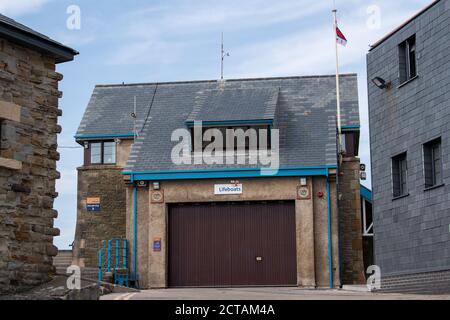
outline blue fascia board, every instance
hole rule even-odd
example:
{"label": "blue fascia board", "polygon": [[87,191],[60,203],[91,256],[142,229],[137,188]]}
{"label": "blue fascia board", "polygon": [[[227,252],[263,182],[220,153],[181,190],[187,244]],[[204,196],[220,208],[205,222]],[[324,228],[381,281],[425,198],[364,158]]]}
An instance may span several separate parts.
{"label": "blue fascia board", "polygon": [[342,129],[345,130],[360,130],[361,126],[359,125],[345,125],[347,126],[342,126]]}
{"label": "blue fascia board", "polygon": [[255,124],[269,124],[269,125],[273,124],[273,120],[271,119],[260,119],[258,120],[241,120],[221,121],[186,121],[186,125],[189,127],[193,127],[196,123],[200,123],[201,122],[203,126],[223,125],[240,125],[244,124],[248,125]]}
{"label": "blue fascia board", "polygon": [[290,177],[329,176],[329,169],[336,169],[336,166],[320,166],[318,167],[305,167],[283,168],[279,169],[277,173],[272,175],[262,175],[261,170],[257,168],[235,169],[210,170],[174,171],[137,172],[123,172],[124,175],[130,175],[133,181],[152,181],[175,180],[186,180],[209,179],[236,178],[259,178],[282,177]]}
{"label": "blue fascia board", "polygon": [[372,203],[373,200],[372,191],[371,191],[367,188],[362,185],[361,184],[360,192],[362,197],[367,201],[371,203]]}
{"label": "blue fascia board", "polygon": [[106,138],[133,138],[135,135],[132,133],[128,133],[130,134],[97,134],[77,135],[73,137],[77,140],[96,140]]}

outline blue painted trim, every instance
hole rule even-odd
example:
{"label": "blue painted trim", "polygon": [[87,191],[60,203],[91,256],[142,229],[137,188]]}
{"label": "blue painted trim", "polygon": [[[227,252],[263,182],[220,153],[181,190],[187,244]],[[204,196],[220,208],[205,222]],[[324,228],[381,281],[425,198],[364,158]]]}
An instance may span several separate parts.
{"label": "blue painted trim", "polygon": [[362,127],[359,125],[348,125],[346,126],[342,126],[343,131],[344,130],[348,130],[355,129],[359,130]]}
{"label": "blue painted trim", "polygon": [[360,192],[362,197],[367,201],[371,203],[373,202],[373,198],[372,191],[364,186],[362,185],[361,184]]}
{"label": "blue painted trim", "polygon": [[[220,121],[201,121],[202,125],[206,126],[221,125],[240,125],[244,124],[248,125],[255,124],[269,124],[269,125],[273,124],[274,120],[266,119],[261,119],[257,120],[240,120]],[[199,121],[186,121],[186,125],[189,127],[193,127],[197,122],[200,123],[200,119]]]}
{"label": "blue painted trim", "polygon": [[116,246],[115,261],[116,259],[115,264],[115,268],[118,269],[119,267],[119,263],[120,259],[119,254],[119,241],[120,240],[116,239]]}
{"label": "blue painted trim", "polygon": [[133,226],[134,240],[133,238],[134,245],[133,252],[134,250],[133,257],[133,267],[135,278],[137,274],[137,188],[136,184],[133,184]]}
{"label": "blue painted trim", "polygon": [[111,240],[108,241],[108,245],[107,258],[108,256],[107,263],[107,271],[110,272],[111,272]]}
{"label": "blue painted trim", "polygon": [[123,172],[124,175],[131,175],[134,180],[142,181],[171,180],[207,179],[228,178],[243,178],[286,177],[296,176],[300,177],[317,176],[327,176],[330,169],[336,169],[336,166],[319,166],[317,167],[302,167],[280,168],[276,174],[270,175],[262,175],[261,169],[257,168],[222,169],[220,170],[183,170],[143,172]]}
{"label": "blue painted trim", "polygon": [[125,239],[123,244],[124,244],[123,252],[124,268],[125,269],[127,269],[127,240]]}
{"label": "blue painted trim", "polygon": [[83,135],[76,135],[73,137],[77,140],[86,140],[93,139],[112,138],[117,138],[134,137],[134,134],[132,133],[128,134],[101,134]]}
{"label": "blue painted trim", "polygon": [[103,252],[103,248],[98,251],[98,280],[100,283],[103,279],[103,277],[102,268],[103,268],[102,263],[103,263],[102,258]]}
{"label": "blue painted trim", "polygon": [[332,240],[331,213],[331,202],[330,181],[328,175],[327,178],[327,192],[328,212],[327,216],[328,230],[328,249],[329,271],[329,281],[330,289],[334,289],[333,264],[333,247]]}

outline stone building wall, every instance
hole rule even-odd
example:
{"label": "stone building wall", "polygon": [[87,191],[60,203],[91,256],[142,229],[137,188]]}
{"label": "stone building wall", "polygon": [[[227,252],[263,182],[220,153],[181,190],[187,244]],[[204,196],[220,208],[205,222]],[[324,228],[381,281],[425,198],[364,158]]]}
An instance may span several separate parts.
{"label": "stone building wall", "polygon": [[345,158],[341,166],[341,172],[339,177],[340,199],[339,205],[340,207],[339,219],[340,229],[340,242],[342,270],[342,281],[343,285],[360,284],[366,283],[364,269],[361,211],[360,180],[360,160],[357,158]]}
{"label": "stone building wall", "polygon": [[[308,182],[312,193],[311,200],[296,200],[299,177],[275,177],[271,178],[243,178],[238,180],[243,184],[245,192],[241,195],[224,195],[219,197],[214,194],[214,185],[231,182],[226,179],[182,180],[165,181],[161,182],[161,190],[164,194],[164,203],[150,203],[152,187],[137,187],[137,268],[140,278],[140,284],[142,288],[165,288],[168,284],[168,259],[167,253],[169,204],[176,203],[203,202],[295,200],[297,239],[297,262],[298,286],[306,288],[329,287],[328,250],[328,226],[327,219],[328,209],[326,181],[326,177],[309,177]],[[330,181],[331,201],[334,287],[338,287],[340,283],[339,274],[338,226],[337,208],[336,201],[336,194],[335,181]],[[133,186],[127,186],[127,235],[130,256],[129,260],[132,267],[132,259],[134,235],[133,224]],[[149,250],[153,237],[160,237],[162,241],[162,249],[159,253]],[[319,197],[319,192],[323,193],[325,197]]]}
{"label": "stone building wall", "polygon": [[[74,259],[73,263],[81,267],[97,267],[98,251],[102,246],[102,241],[106,241],[116,237],[125,237],[126,221],[126,195],[125,184],[122,173],[123,167],[106,165],[102,166],[97,165],[95,166],[85,166],[78,169],[78,191],[77,222],[73,252]],[[86,208],[86,202],[88,197],[100,197],[100,207],[102,209],[98,212],[88,212]]]}
{"label": "stone building wall", "polygon": [[61,113],[58,107],[58,98],[63,95],[58,89],[58,83],[63,76],[55,71],[55,58],[12,43],[0,37],[0,111],[1,133],[0,160],[0,294],[21,290],[50,280],[53,273],[52,259],[57,253],[57,249],[53,244],[53,237],[59,235],[60,231],[53,227],[57,213],[53,208],[54,199],[58,196],[55,190],[55,180],[61,176],[56,169],[56,163],[60,156],[57,150],[57,134],[61,132],[61,128],[56,122]]}

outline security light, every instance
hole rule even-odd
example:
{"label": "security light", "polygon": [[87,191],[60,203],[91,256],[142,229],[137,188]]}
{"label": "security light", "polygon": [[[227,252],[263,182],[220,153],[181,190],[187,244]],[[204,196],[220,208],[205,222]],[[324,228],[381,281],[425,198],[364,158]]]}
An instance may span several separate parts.
{"label": "security light", "polygon": [[307,178],[301,178],[300,181],[301,186],[307,186]]}
{"label": "security light", "polygon": [[153,190],[160,190],[160,183],[158,182],[153,182]]}
{"label": "security light", "polygon": [[386,83],[386,81],[380,77],[376,77],[371,81],[380,89],[384,89],[389,87],[390,83]]}

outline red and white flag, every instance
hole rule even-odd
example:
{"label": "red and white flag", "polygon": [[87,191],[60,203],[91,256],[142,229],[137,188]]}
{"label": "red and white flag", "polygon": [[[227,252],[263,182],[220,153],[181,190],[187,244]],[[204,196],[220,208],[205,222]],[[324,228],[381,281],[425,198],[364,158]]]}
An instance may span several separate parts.
{"label": "red and white flag", "polygon": [[336,25],[336,39],[338,44],[340,44],[345,47],[347,44],[347,40],[346,38],[339,28]]}

